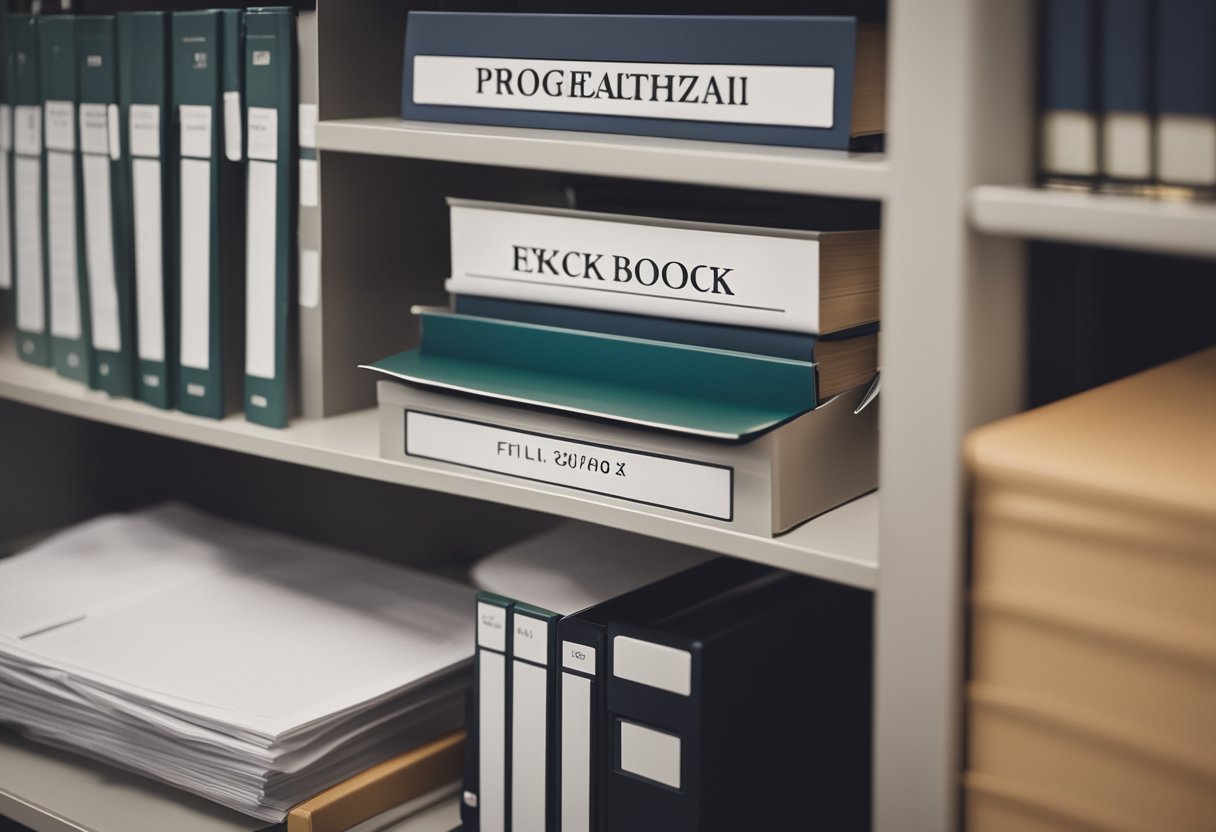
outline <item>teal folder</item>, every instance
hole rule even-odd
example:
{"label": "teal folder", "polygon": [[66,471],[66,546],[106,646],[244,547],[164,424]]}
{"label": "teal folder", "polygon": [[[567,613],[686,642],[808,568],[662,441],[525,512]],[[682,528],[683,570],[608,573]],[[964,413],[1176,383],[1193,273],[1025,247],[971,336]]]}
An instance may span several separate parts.
{"label": "teal folder", "polygon": [[91,377],[94,386],[114,396],[133,397],[135,393],[135,358],[131,255],[130,194],[118,101],[118,68],[115,18],[109,14],[77,18],[76,36],[80,102],[79,128],[89,308]]}
{"label": "teal folder", "polygon": [[44,195],[44,246],[49,288],[51,347],[52,364],[60,375],[91,384],[89,297],[86,276],[80,160],[77,124],[79,89],[76,67],[76,17],[70,14],[38,18],[40,79],[45,156]]}
{"label": "teal folder", "polygon": [[178,164],[174,204],[176,297],[175,326],[178,342],[174,404],[184,412],[220,419],[239,404],[243,345],[244,269],[242,175],[241,165],[228,159],[224,146],[224,102],[226,57],[230,50],[240,50],[240,12],[232,9],[174,13],[172,17],[172,100],[178,131]]}
{"label": "teal folder", "polygon": [[809,362],[545,326],[459,315],[438,310],[423,310],[421,347],[377,361],[366,368],[417,384],[655,428],[735,441],[768,429],[816,407],[815,365]]}
{"label": "teal folder", "polygon": [[11,15],[9,19],[8,42],[12,72],[10,82],[13,110],[13,203],[15,316],[18,354],[22,360],[42,366],[51,365],[49,305],[46,275],[43,233],[43,197],[44,157],[38,52],[37,19],[28,15]]}
{"label": "teal folder", "polygon": [[272,427],[285,427],[294,410],[292,377],[295,336],[294,270],[296,215],[295,14],[291,8],[253,8],[245,13],[246,193],[246,300],[245,413],[248,420]]}
{"label": "teal folder", "polygon": [[173,264],[172,183],[175,166],[165,162],[173,157],[176,134],[170,106],[168,35],[169,14],[164,12],[125,12],[117,15],[121,137],[127,152],[126,179],[130,189],[131,259],[136,330],[136,397],[162,409],[173,405],[173,371],[177,347],[173,318],[176,297]]}

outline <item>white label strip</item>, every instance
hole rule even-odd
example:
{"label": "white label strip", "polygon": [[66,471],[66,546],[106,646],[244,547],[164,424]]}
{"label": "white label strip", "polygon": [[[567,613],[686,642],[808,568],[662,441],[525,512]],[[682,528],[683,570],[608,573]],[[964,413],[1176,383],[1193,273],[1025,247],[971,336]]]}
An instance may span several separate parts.
{"label": "white label strip", "polygon": [[158,362],[165,360],[165,330],[162,189],[162,175],[161,162],[157,159],[137,158],[132,161],[136,312],[138,332],[138,352],[141,359]]}
{"label": "white label strip", "polygon": [[10,289],[12,285],[12,263],[11,214],[10,210],[11,198],[11,193],[9,172],[10,168],[10,154],[7,149],[0,151],[0,289]]}
{"label": "white label strip", "polygon": [[421,105],[438,105],[744,124],[832,128],[835,72],[832,67],[819,67],[550,60],[418,55],[414,57],[413,103]]}
{"label": "white label strip", "polygon": [[300,306],[307,308],[316,308],[320,302],[321,283],[320,270],[320,256],[319,251],[312,249],[302,249],[299,254],[299,274],[298,301]]}
{"label": "white label strip", "polygon": [[507,612],[505,608],[494,605],[479,602],[476,609],[477,619],[477,642],[479,646],[501,652],[505,651],[506,645],[506,630]]}
{"label": "white label strip", "polygon": [[46,101],[44,105],[45,117],[45,141],[47,150],[73,151],[76,147],[75,136],[76,129],[75,118],[75,106],[73,102],[67,101]]}
{"label": "white label strip", "polygon": [[51,299],[51,333],[58,338],[79,339],[82,333],[78,268],[75,155],[67,152],[47,152],[47,211],[50,289]]}
{"label": "white label strip", "polygon": [[590,788],[591,770],[590,766],[591,750],[591,680],[570,673],[562,673],[562,681],[560,738],[561,760],[560,783],[560,829],[564,832],[590,832],[591,800]]}
{"label": "white label strip", "polygon": [[210,344],[211,247],[211,161],[182,158],[180,172],[180,229],[181,264],[179,293],[181,326],[179,347],[181,364],[187,367],[205,370],[209,368]]}
{"label": "white label strip", "polygon": [[98,103],[81,103],[79,110],[81,145],[81,152],[87,154],[109,154],[109,134],[107,105]]}
{"label": "white label strip", "polygon": [[16,258],[17,310],[17,328],[23,332],[42,333],[46,331],[44,269],[42,239],[42,208],[41,159],[37,156],[18,156],[14,161]]}
{"label": "white label strip", "polygon": [[611,448],[456,419],[409,411],[406,415],[406,454],[571,488],[725,520],[732,519],[732,469]]}
{"label": "white label strip", "polygon": [[676,789],[681,787],[681,739],[677,736],[624,720],[619,720],[620,766],[621,770]]}
{"label": "white label strip", "polygon": [[180,105],[179,110],[180,132],[180,156],[201,159],[212,159],[212,107],[205,105]]}
{"label": "white label strip", "polygon": [[487,207],[456,205],[451,207],[451,292],[650,315],[814,333],[819,329],[819,243],[814,239],[669,227],[589,217],[555,216]]}
{"label": "white label strip", "polygon": [[122,349],[119,307],[114,258],[110,168],[111,162],[107,156],[87,154],[83,158],[83,180],[87,274],[88,278],[92,345],[97,349],[116,352]]}
{"label": "white label strip", "polygon": [[159,158],[161,154],[161,109],[158,105],[132,104],[129,108],[129,135],[130,155],[138,157]]}
{"label": "white label strip", "polygon": [[1156,138],[1158,178],[1168,184],[1207,186],[1216,185],[1216,118],[1200,115],[1160,114],[1157,119]]}
{"label": "white label strip", "polygon": [[107,105],[107,122],[109,146],[109,155],[112,160],[117,161],[121,159],[120,114],[118,105],[112,103]]}
{"label": "white label strip", "polygon": [[230,161],[237,162],[242,161],[242,149],[241,96],[239,91],[228,91],[223,93],[225,157]]}
{"label": "white label strip", "polygon": [[319,204],[319,178],[318,163],[316,159],[299,159],[299,178],[298,182],[299,192],[299,202],[302,207],[316,208]]}
{"label": "white label strip", "polygon": [[547,695],[548,671],[516,660],[513,664],[511,743],[511,830],[546,830],[547,713],[549,704]]}
{"label": "white label strip", "polygon": [[478,713],[477,739],[478,745],[478,790],[479,820],[481,832],[504,832],[506,824],[506,660],[502,655],[491,652],[479,652],[478,657],[478,687],[477,691]]}
{"label": "white label strip", "polygon": [[246,354],[245,371],[248,375],[268,379],[275,379],[276,355],[276,193],[276,163],[251,160],[248,165],[246,260]]}
{"label": "white label strip", "polygon": [[562,641],[562,664],[563,668],[576,671],[590,675],[595,676],[596,649],[591,646],[568,641]]}
{"label": "white label strip", "polygon": [[248,131],[247,154],[250,160],[277,161],[278,139],[277,109],[262,107],[248,107]]}
{"label": "white label strip", "polygon": [[316,127],[318,119],[318,108],[316,104],[302,103],[298,106],[299,131],[298,144],[300,149],[316,149]]}
{"label": "white label strip", "polygon": [[612,664],[612,674],[617,677],[684,696],[691,696],[692,680],[692,656],[688,651],[624,636],[616,636],[613,641]]}
{"label": "white label strip", "polygon": [[14,146],[16,153],[23,155],[40,155],[42,151],[42,112],[40,107],[31,105],[17,105],[14,111],[15,120],[14,125]]}
{"label": "white label strip", "polygon": [[548,622],[520,612],[517,607],[513,620],[513,657],[542,665],[548,665]]}

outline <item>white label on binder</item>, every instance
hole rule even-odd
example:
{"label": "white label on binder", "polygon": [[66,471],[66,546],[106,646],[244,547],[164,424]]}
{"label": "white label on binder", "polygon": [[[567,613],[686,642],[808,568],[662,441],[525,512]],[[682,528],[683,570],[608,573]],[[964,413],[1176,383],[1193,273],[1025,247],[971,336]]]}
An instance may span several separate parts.
{"label": "white label on binder", "polygon": [[758,125],[821,128],[832,128],[835,72],[832,67],[557,60],[420,55],[414,57],[413,103],[417,104],[570,113]]}
{"label": "white label on binder", "polygon": [[299,149],[316,149],[316,126],[318,119],[318,108],[316,104],[302,103],[298,107],[299,129]]}
{"label": "white label on binder", "polygon": [[492,425],[410,411],[406,415],[406,454],[458,465],[725,520],[732,518],[732,468],[676,459],[497,427]]}
{"label": "white label on binder", "polygon": [[513,620],[513,649],[515,658],[522,659],[542,665],[548,665],[548,622],[520,612],[517,607]]}
{"label": "white label on binder", "polygon": [[676,789],[681,787],[681,737],[624,720],[619,720],[619,757],[621,770]]}
{"label": "white label on binder", "polygon": [[0,289],[10,289],[12,285],[12,244],[10,230],[11,226],[10,205],[11,198],[10,187],[9,168],[10,153],[4,149],[0,154]]}
{"label": "white label on binder", "polygon": [[591,214],[549,214],[488,205],[452,205],[451,210],[451,292],[468,294],[737,325],[816,333],[819,328],[819,240],[803,232],[659,224],[638,217]]}
{"label": "white label on binder", "polygon": [[121,159],[120,115],[118,105],[112,103],[107,105],[107,122],[109,142],[109,153],[112,160],[117,161]]}
{"label": "white label on binder", "polygon": [[274,162],[254,161],[251,153],[247,175],[246,294],[246,375],[273,380],[276,375],[276,178],[277,166]]}
{"label": "white label on binder", "polygon": [[477,606],[477,642],[479,646],[501,652],[505,651],[506,645],[506,629],[507,613],[505,608],[479,602]]}
{"label": "white label on binder", "polygon": [[72,101],[46,101],[44,105],[45,117],[45,141],[47,150],[73,151],[76,147],[75,136],[76,127],[75,120],[75,107]]}
{"label": "white label on binder", "polygon": [[82,159],[87,273],[89,297],[92,345],[98,350],[117,351],[122,349],[119,307],[114,259],[110,166],[110,160],[104,156],[85,154]]}
{"label": "white label on binder", "polygon": [[184,157],[203,159],[212,159],[212,108],[207,105],[181,105],[179,109],[180,129],[180,155]]}
{"label": "white label on binder", "polygon": [[506,660],[501,654],[483,651],[478,653],[477,701],[478,705],[478,795],[480,832],[504,832],[506,825]]}
{"label": "white label on binder", "polygon": [[316,308],[320,302],[320,262],[319,251],[312,249],[301,249],[299,256],[299,305],[306,308]]}
{"label": "white label on binder", "polygon": [[159,158],[161,154],[161,109],[158,105],[132,104],[129,108],[129,135],[130,155],[138,157]]}
{"label": "white label on binder", "polygon": [[179,347],[181,365],[204,370],[209,369],[210,347],[211,244],[211,161],[182,158],[180,170],[180,224],[179,231],[181,262],[179,294],[181,327]]}
{"label": "white label on binder", "polygon": [[239,91],[227,91],[223,93],[225,153],[227,160],[234,162],[238,162],[242,160],[241,96]]}
{"label": "white label on binder", "polygon": [[51,309],[51,333],[58,338],[78,339],[82,332],[78,270],[75,157],[72,153],[48,152],[47,157],[47,211]]}
{"label": "white label on binder", "polygon": [[299,159],[299,200],[301,206],[314,208],[319,205],[318,163],[316,159],[303,159]]}
{"label": "white label on binder", "polygon": [[13,148],[13,115],[11,106],[7,104],[0,104],[0,150],[5,151],[11,151]]}
{"label": "white label on binder", "polygon": [[132,161],[136,313],[138,332],[138,352],[141,359],[158,362],[165,361],[165,331],[162,185],[162,168],[159,159],[137,158]]}
{"label": "white label on binder", "polygon": [[277,161],[278,140],[277,109],[264,107],[248,107],[248,134],[247,151],[249,160]]}
{"label": "white label on binder", "polygon": [[692,680],[692,656],[688,651],[624,636],[616,636],[613,641],[612,674],[617,677],[684,696],[691,696]]}
{"label": "white label on binder", "polygon": [[42,114],[40,106],[20,105],[14,109],[15,120],[14,125],[14,146],[16,153],[24,155],[40,155],[42,151]]}
{"label": "white label on binder", "polygon": [[513,674],[511,740],[511,829],[516,830],[544,830],[546,826],[547,721],[549,702],[548,691],[548,670],[515,660],[512,669]]}
{"label": "white label on binder", "polygon": [[590,796],[591,718],[591,680],[569,673],[562,673],[560,742],[561,762],[560,780],[561,806],[560,829],[564,832],[590,832],[591,800]]}
{"label": "white label on binder", "polygon": [[562,664],[565,669],[573,670],[590,675],[595,675],[596,649],[591,646],[567,641],[562,641]]}
{"label": "white label on binder", "polygon": [[45,332],[44,271],[42,237],[42,206],[41,159],[37,156],[18,156],[14,161],[14,191],[16,248],[17,326],[22,332],[39,333]]}
{"label": "white label on binder", "polygon": [[107,121],[108,112],[107,105],[96,103],[81,103],[79,110],[79,114],[81,145],[81,152],[85,154],[109,154],[109,129]]}

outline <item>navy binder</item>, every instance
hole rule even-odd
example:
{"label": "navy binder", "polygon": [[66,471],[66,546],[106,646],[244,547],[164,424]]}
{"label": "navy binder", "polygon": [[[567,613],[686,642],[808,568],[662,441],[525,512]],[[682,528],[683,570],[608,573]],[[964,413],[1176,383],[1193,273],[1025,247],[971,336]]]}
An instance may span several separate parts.
{"label": "navy binder", "polygon": [[1158,111],[1156,130],[1157,175],[1161,186],[1186,188],[1202,196],[1216,193],[1216,4],[1209,0],[1159,0],[1156,30],[1156,54],[1157,68],[1155,89]]}
{"label": "navy binder", "polygon": [[607,689],[610,726],[606,803],[608,832],[735,832],[741,829],[801,829],[813,818],[814,827],[841,832],[870,829],[870,796],[872,596],[866,592],[805,577],[776,574],[648,627],[622,622],[609,624]]}
{"label": "navy binder", "polygon": [[1100,21],[1100,54],[1099,91],[1102,122],[1102,156],[1101,171],[1105,184],[1114,187],[1148,184],[1152,178],[1152,118],[1150,92],[1150,0],[1103,0]]}
{"label": "navy binder", "polygon": [[1098,171],[1098,137],[1096,111],[1094,0],[1046,0],[1043,5],[1041,64],[1041,125],[1039,155],[1041,176],[1047,184],[1091,184]]}

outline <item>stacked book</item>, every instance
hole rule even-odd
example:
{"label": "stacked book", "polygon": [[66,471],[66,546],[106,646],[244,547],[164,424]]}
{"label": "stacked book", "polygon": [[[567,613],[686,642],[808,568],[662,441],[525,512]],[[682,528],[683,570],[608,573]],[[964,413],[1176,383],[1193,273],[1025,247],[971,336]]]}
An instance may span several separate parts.
{"label": "stacked book", "polygon": [[[641,829],[710,832],[756,828],[793,829],[805,823],[809,811],[823,828],[859,831],[869,828],[871,596],[866,592],[790,575],[756,564],[726,558],[707,561],[702,554],[654,540],[639,541],[622,532],[567,524],[491,556],[473,570],[477,585],[477,676],[462,800],[464,832],[634,832]],[[541,578],[558,559],[563,565],[561,579]]]}
{"label": "stacked book", "polygon": [[[305,52],[308,74],[300,86],[315,95],[315,12],[302,15],[298,50],[295,10],[280,7],[239,10],[122,12],[115,15],[0,14],[8,76],[2,86],[0,205],[0,291],[11,290],[18,356],[109,394],[215,419],[242,407],[250,421],[281,428],[297,408],[296,355],[297,260],[308,275],[303,297],[317,296],[315,105],[297,105],[297,51]],[[305,222],[297,255],[297,213]],[[304,333],[320,338],[312,323]]]}
{"label": "stacked book", "polygon": [[1207,0],[1047,0],[1042,5],[1040,64],[1040,179],[1047,185],[1184,198],[1211,198],[1216,195],[1216,5]]}
{"label": "stacked book", "polygon": [[967,828],[979,832],[1014,830],[1170,830],[1192,832],[1210,829],[1216,812],[1216,578],[1216,348],[976,430],[967,440],[967,459],[975,480],[968,713]]}
{"label": "stacked book", "polygon": [[175,504],[130,514],[101,517],[55,535],[27,551],[0,561],[0,720],[43,740],[145,774],[267,821],[280,822],[292,806],[396,754],[458,729],[463,721],[473,647],[472,590],[463,585],[324,547],[236,525]]}

